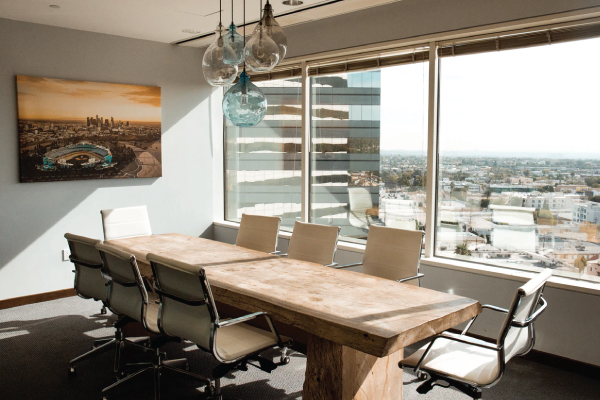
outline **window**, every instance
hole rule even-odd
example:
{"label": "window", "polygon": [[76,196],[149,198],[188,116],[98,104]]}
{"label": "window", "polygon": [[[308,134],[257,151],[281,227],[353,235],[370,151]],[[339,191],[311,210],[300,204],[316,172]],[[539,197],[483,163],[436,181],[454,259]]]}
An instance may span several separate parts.
{"label": "window", "polygon": [[[533,271],[551,267],[557,275],[600,282],[600,167],[598,158],[597,111],[600,107],[596,94],[600,91],[600,23],[582,21],[566,27],[542,27],[525,32],[516,32],[436,43],[440,69],[428,62],[429,46],[359,54],[346,59],[306,61],[306,71],[296,65],[254,77],[264,90],[269,103],[268,115],[257,127],[241,129],[225,124],[226,180],[226,220],[239,221],[242,213],[283,216],[282,228],[290,230],[296,220],[341,227],[341,240],[364,244],[371,225],[424,230],[431,239],[424,255]],[[427,181],[435,175],[434,193],[429,193],[434,209],[426,209]],[[438,126],[429,126],[428,107],[438,112]],[[307,168],[301,169],[302,149],[309,147]],[[308,82],[307,97],[303,99],[302,82]],[[303,204],[302,187],[309,191]],[[437,143],[437,150],[427,148],[429,143]]]}
{"label": "window", "polygon": [[301,78],[286,79],[256,82],[257,86],[265,93],[269,107],[264,120],[255,127],[239,128],[226,121],[224,132],[225,140],[225,219],[232,221],[240,221],[242,213],[282,217],[282,229],[292,229],[295,220],[299,219],[301,211],[301,142],[302,138],[301,101]]}
{"label": "window", "polygon": [[362,242],[366,239],[370,225],[393,226],[408,229],[422,229],[425,222],[425,194],[427,150],[427,62],[419,62],[363,72],[347,73],[313,77],[311,81],[311,199],[310,208],[311,222],[341,227],[341,234],[345,240]]}
{"label": "window", "polygon": [[552,268],[556,274],[600,281],[595,269],[585,268],[588,264],[597,266],[600,249],[600,203],[589,200],[595,192],[593,186],[600,182],[600,162],[597,149],[600,78],[597,72],[600,65],[600,38],[581,41],[495,52],[440,58],[440,73],[438,197],[435,254],[439,256],[487,263],[529,270]]}

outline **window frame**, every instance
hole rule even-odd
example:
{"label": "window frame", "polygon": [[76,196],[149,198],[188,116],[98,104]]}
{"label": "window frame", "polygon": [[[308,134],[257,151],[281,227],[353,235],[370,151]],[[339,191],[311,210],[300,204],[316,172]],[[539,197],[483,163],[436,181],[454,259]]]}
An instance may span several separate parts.
{"label": "window frame", "polygon": [[[440,95],[440,49],[451,41],[462,41],[523,33],[539,30],[561,28],[579,24],[600,23],[600,8],[595,12],[573,12],[562,15],[528,19],[474,29],[467,29],[443,34],[431,35],[404,40],[395,41],[388,44],[377,44],[291,59],[286,61],[282,66],[290,65],[297,69],[300,64],[302,87],[302,118],[301,215],[300,222],[310,222],[310,197],[311,109],[310,70],[312,66],[325,64],[329,61],[333,62],[360,54],[368,54],[429,47],[428,67],[429,83],[428,87],[427,128],[427,176],[425,245],[423,264],[462,271],[492,276],[507,277],[519,281],[524,281],[533,275],[530,270],[484,262],[477,260],[462,260],[435,255],[436,228],[438,215],[437,208],[438,204],[439,132],[438,120]],[[554,275],[552,286],[596,295],[600,294],[600,283],[580,279]],[[224,193],[214,197],[221,202],[215,213],[215,224],[224,227],[239,227],[239,223],[225,220]],[[364,252],[365,245],[340,238],[339,249],[360,253]],[[222,177],[221,190],[225,191],[225,148],[222,150],[223,159],[219,160]],[[223,117],[221,145],[226,146],[224,132],[225,122]],[[289,239],[291,232],[280,231],[279,237]],[[381,69],[376,67],[364,70]]]}

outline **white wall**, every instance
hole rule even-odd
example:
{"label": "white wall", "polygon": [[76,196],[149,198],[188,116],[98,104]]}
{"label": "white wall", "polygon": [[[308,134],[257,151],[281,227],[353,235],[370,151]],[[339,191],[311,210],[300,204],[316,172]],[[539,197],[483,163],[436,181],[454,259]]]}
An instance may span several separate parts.
{"label": "white wall", "polygon": [[[147,204],[153,230],[157,233],[178,232],[198,236],[212,223],[212,144],[210,128],[211,87],[205,83],[201,70],[203,50],[179,47],[158,43],[0,19],[0,276],[0,299],[9,298],[73,287],[72,264],[61,261],[61,250],[68,247],[63,233],[68,232],[102,239],[100,209]],[[161,178],[34,183],[19,183],[18,141],[15,74],[69,79],[157,86],[162,87],[162,154],[163,174]]]}
{"label": "white wall", "polygon": [[[524,19],[582,9],[600,5],[600,1],[571,0],[567,1],[555,0],[534,1],[530,0],[404,0],[399,2],[362,11],[286,28],[290,58],[298,56],[382,42]],[[550,306],[536,324],[537,338],[535,349],[545,352],[600,366],[600,347],[592,343],[600,330],[600,296],[549,287],[544,292]],[[422,265],[422,270],[427,276],[421,281],[424,287],[473,298],[484,304],[492,304],[503,307],[508,307],[517,287],[523,283],[509,278],[500,278],[426,265]],[[485,312],[473,327],[473,333],[496,338],[502,317]],[[237,229],[215,226],[214,239],[235,244]],[[342,264],[360,261],[363,254],[339,249],[335,260]],[[286,252],[288,240],[280,239],[279,251]]]}

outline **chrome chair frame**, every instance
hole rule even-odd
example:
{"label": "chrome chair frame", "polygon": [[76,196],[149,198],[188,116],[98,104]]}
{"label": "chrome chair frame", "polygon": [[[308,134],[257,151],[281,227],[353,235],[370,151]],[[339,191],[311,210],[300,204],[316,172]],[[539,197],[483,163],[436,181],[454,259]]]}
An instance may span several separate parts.
{"label": "chrome chair frame", "polygon": [[[163,327],[162,314],[162,296],[167,297],[190,306],[207,306],[213,326],[208,349],[204,348],[195,342],[196,346],[210,353],[221,364],[213,370],[214,382],[211,386],[211,379],[190,373],[200,381],[208,381],[210,394],[217,400],[222,400],[221,385],[221,378],[231,371],[237,369],[247,370],[247,363],[267,372],[274,370],[276,365],[269,361],[258,356],[264,349],[230,360],[226,360],[219,356],[217,349],[218,329],[252,320],[260,316],[264,316],[272,332],[276,336],[278,341],[277,345],[283,349],[280,359],[280,364],[287,364],[291,361],[287,355],[287,350],[293,341],[283,341],[276,329],[271,318],[267,312],[256,312],[232,319],[221,321],[211,289],[204,268],[199,268],[198,276],[205,298],[192,300],[182,298],[166,292],[160,286],[160,278],[155,279],[154,291],[158,294],[160,301],[158,324],[161,333],[166,334]],[[159,277],[155,261],[150,261],[154,277]],[[258,361],[260,365],[251,364],[252,360]]]}
{"label": "chrome chair frame", "polygon": [[[117,341],[114,372],[117,373],[117,382],[102,389],[103,396],[103,400],[107,400],[105,393],[133,379],[147,371],[153,371],[155,400],[160,400],[160,378],[162,370],[166,369],[181,373],[188,376],[194,376],[188,372],[189,366],[186,359],[166,360],[166,353],[161,353],[159,349],[161,346],[171,341],[179,341],[179,338],[167,337],[161,336],[152,343],[147,345],[141,345],[134,341],[124,338],[121,333],[120,340]],[[121,281],[111,276],[105,266],[102,271],[103,275],[108,281],[107,307],[112,311],[109,299],[114,284],[129,287],[137,286],[142,297],[142,306],[140,310],[140,319],[145,329],[151,332],[147,324],[145,316],[149,302],[149,297],[142,277],[135,256],[131,254],[129,261],[134,277],[134,281],[130,282]],[[141,368],[129,375],[127,371],[121,371],[121,350],[126,344],[140,348],[146,351],[153,351],[153,358],[151,362],[134,363],[126,364],[127,367]],[[186,371],[174,368],[173,365],[179,365],[185,364]],[[100,254],[106,266],[106,257],[105,252],[101,250]],[[135,320],[126,317],[131,323]],[[149,341],[151,338],[142,338]]]}
{"label": "chrome chair frame", "polygon": [[[417,272],[417,275],[404,278],[396,280],[397,282],[402,283],[415,279],[419,280],[418,281],[418,285],[420,288],[420,279],[426,275],[423,273]],[[359,266],[363,266],[363,261],[358,263],[349,264],[343,265],[330,265],[336,269],[342,269]],[[422,252],[420,253],[417,265],[417,271],[421,270],[420,269],[420,265]],[[423,247],[423,243],[425,232],[421,231],[422,232],[420,249]]]}
{"label": "chrome chair frame", "polygon": [[[511,323],[506,325],[502,331],[497,343],[492,343],[466,335],[478,316],[472,318],[462,332],[458,334],[447,332],[443,332],[435,336],[421,357],[414,370],[420,379],[427,380],[416,390],[421,394],[425,394],[438,384],[438,380],[443,381],[475,399],[480,399],[482,395],[481,389],[491,387],[498,383],[504,374],[506,365],[505,354],[505,340],[511,327],[528,328],[530,340],[526,348],[513,356],[523,356],[530,352],[535,343],[535,332],[533,328],[533,322],[543,313],[547,306],[547,301],[542,297],[546,282],[539,288],[534,303],[536,308],[524,321],[515,320],[517,311],[525,294],[520,288],[518,292],[519,298],[510,309],[506,309],[491,305],[483,305],[482,308],[510,315]],[[421,365],[430,352],[435,341],[440,338],[446,339],[495,351],[498,353],[499,370],[498,375],[491,383],[484,385],[478,385],[468,381],[437,372],[433,372],[421,369]],[[404,367],[400,361],[399,368]]]}

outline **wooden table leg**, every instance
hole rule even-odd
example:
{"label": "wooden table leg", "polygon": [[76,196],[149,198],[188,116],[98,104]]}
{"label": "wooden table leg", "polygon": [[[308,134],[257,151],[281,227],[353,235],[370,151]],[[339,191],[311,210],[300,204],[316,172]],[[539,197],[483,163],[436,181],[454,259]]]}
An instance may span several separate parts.
{"label": "wooden table leg", "polygon": [[392,399],[397,400],[402,398],[403,370],[397,366],[403,356],[403,349],[384,358],[379,358],[330,341],[313,335],[309,335],[307,350],[307,365],[303,393],[303,400],[381,400]]}

